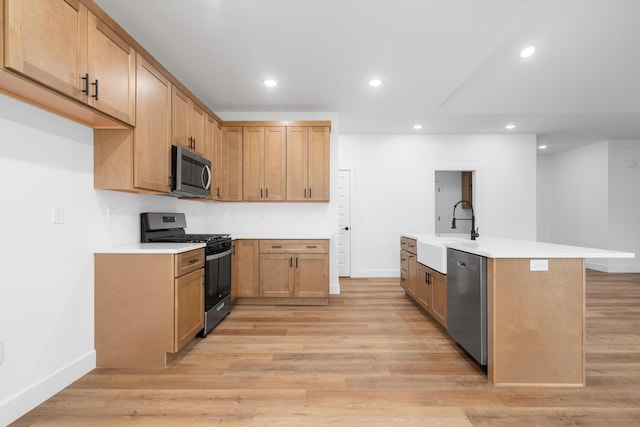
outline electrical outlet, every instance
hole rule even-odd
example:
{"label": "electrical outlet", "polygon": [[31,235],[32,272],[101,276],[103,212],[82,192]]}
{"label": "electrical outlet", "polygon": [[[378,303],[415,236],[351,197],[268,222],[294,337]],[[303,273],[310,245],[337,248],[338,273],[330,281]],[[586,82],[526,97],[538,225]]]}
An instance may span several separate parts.
{"label": "electrical outlet", "polygon": [[4,360],[4,343],[2,342],[0,342],[0,364],[1,366]]}
{"label": "electrical outlet", "polygon": [[53,205],[52,208],[52,224],[63,224],[64,222],[64,206],[60,205]]}
{"label": "electrical outlet", "polygon": [[532,260],[534,259],[530,260],[530,271],[548,271],[549,267],[548,266],[548,260]]}
{"label": "electrical outlet", "polygon": [[114,223],[116,222],[115,218],[116,212],[114,208],[108,207],[107,210],[107,222],[110,223]]}

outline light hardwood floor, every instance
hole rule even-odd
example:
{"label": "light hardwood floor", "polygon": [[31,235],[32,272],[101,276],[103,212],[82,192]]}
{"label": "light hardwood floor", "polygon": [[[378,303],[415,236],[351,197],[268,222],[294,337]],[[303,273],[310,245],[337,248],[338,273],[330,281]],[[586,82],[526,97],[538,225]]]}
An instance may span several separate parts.
{"label": "light hardwood floor", "polygon": [[163,370],[136,370],[96,369],[18,420],[15,425],[81,426],[114,425],[348,426],[640,426],[640,274],[606,274],[588,271],[587,278],[586,363],[588,385],[584,388],[491,388],[483,371],[435,326],[434,322],[403,294],[397,279],[341,279],[342,295],[331,297],[329,306],[310,307],[239,306],[208,338],[195,340],[170,368]]}

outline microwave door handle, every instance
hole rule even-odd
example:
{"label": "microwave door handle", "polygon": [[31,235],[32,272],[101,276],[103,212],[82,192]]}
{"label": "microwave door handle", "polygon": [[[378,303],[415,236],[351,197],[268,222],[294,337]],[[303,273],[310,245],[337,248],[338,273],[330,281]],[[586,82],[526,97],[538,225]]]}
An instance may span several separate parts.
{"label": "microwave door handle", "polygon": [[[201,176],[201,180],[203,185],[205,189],[209,189],[211,184],[211,171],[209,166],[205,165],[202,171]],[[205,185],[205,180],[204,176],[206,170],[207,174],[207,181]]]}

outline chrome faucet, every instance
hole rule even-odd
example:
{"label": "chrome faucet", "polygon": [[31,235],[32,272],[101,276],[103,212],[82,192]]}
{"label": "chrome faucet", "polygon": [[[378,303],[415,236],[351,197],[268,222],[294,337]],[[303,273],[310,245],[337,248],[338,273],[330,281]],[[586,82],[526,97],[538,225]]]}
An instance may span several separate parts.
{"label": "chrome faucet", "polygon": [[[475,217],[474,210],[472,205],[469,201],[461,200],[455,204],[453,208],[453,216],[451,229],[456,229],[456,220],[471,220],[471,240],[476,240],[479,235],[475,226]],[[472,215],[471,219],[467,218],[456,218],[455,213],[457,206],[462,203],[467,203],[471,209]]]}

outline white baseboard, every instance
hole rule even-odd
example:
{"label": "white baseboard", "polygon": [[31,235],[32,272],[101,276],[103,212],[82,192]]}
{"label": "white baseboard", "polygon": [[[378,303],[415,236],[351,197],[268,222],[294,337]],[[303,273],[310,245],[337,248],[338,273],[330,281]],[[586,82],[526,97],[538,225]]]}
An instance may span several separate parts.
{"label": "white baseboard", "polygon": [[88,353],[58,370],[52,373],[38,382],[8,398],[0,403],[0,426],[8,425],[39,405],[96,367],[96,354],[94,349]]}
{"label": "white baseboard", "polygon": [[330,284],[329,293],[335,295],[339,295],[340,293],[340,284],[338,283],[332,283]]}
{"label": "white baseboard", "polygon": [[585,268],[608,273],[640,273],[640,266],[635,264],[621,265],[618,264],[614,265],[610,265],[607,263],[600,262],[588,260],[585,260]]}
{"label": "white baseboard", "polygon": [[359,270],[352,273],[351,277],[356,278],[400,278],[400,270]]}

